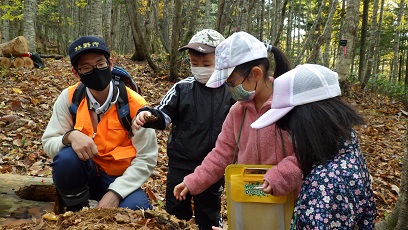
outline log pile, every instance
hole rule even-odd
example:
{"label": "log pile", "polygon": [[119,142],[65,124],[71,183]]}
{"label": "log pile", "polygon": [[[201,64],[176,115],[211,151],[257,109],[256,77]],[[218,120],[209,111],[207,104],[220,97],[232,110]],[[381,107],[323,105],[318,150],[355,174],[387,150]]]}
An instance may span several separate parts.
{"label": "log pile", "polygon": [[30,57],[29,48],[27,40],[24,36],[19,36],[4,43],[0,44],[0,68],[4,68],[7,69],[11,67],[18,68],[24,67],[27,68],[34,68],[34,62]]}

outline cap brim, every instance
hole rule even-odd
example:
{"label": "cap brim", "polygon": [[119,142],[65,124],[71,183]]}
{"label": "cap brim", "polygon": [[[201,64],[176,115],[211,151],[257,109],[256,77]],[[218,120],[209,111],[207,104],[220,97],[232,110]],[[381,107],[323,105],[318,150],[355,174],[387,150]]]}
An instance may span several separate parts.
{"label": "cap brim", "polygon": [[224,83],[235,69],[235,67],[230,67],[230,68],[219,70],[215,70],[209,79],[206,84],[207,87],[212,88],[217,88],[224,84]]}
{"label": "cap brim", "polygon": [[251,125],[252,128],[259,129],[273,124],[280,119],[285,115],[291,111],[295,106],[290,106],[292,107],[287,107],[279,109],[271,109],[269,110],[255,121]]}
{"label": "cap brim", "polygon": [[72,64],[73,63],[76,62],[81,55],[91,52],[95,52],[109,55],[110,57],[110,53],[105,50],[96,48],[89,48],[87,49],[82,51],[78,53],[70,60]]}
{"label": "cap brim", "polygon": [[215,52],[215,47],[214,47],[199,43],[191,43],[187,45],[180,48],[179,51],[180,52],[189,49],[195,50],[195,51],[203,53],[210,53]]}

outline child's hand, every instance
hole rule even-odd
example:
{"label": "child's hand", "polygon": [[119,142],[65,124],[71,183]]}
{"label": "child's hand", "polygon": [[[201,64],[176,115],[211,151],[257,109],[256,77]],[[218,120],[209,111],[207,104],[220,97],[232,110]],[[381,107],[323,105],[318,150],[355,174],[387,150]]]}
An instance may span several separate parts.
{"label": "child's hand", "polygon": [[265,180],[262,186],[261,190],[266,193],[269,194],[273,193],[272,192],[272,188],[269,183]]}
{"label": "child's hand", "polygon": [[212,226],[212,230],[222,230],[222,228],[218,227]]}
{"label": "child's hand", "polygon": [[174,192],[174,196],[175,196],[177,200],[185,200],[186,198],[186,196],[189,191],[184,182],[181,183],[176,186],[175,185]]}
{"label": "child's hand", "polygon": [[132,127],[136,129],[137,130],[139,130],[146,122],[145,118],[152,115],[149,111],[143,111],[138,114],[137,115],[133,120],[132,123]]}

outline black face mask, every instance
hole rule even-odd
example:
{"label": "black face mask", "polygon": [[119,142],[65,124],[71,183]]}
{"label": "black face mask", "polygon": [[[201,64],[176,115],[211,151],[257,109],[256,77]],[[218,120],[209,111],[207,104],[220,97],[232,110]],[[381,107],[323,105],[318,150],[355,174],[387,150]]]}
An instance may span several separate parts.
{"label": "black face mask", "polygon": [[83,74],[79,74],[81,82],[87,87],[94,90],[101,91],[105,89],[108,85],[112,79],[112,73],[110,68],[109,67],[103,70],[101,70],[96,68],[95,67],[91,73],[85,75]]}

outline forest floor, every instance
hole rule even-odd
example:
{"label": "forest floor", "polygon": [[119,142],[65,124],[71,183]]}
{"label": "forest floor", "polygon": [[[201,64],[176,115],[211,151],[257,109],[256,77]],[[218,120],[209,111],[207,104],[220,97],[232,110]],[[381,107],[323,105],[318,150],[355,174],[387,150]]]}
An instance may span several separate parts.
{"label": "forest floor", "polygon": [[[18,69],[0,70],[0,174],[16,174],[43,177],[51,177],[50,159],[44,153],[41,143],[41,137],[50,117],[55,99],[63,89],[77,81],[71,72],[71,67],[68,59],[63,58],[58,60],[50,59],[42,59],[47,67],[43,69]],[[362,91],[357,85],[351,85],[347,93],[343,93],[343,98],[356,107],[364,116],[367,124],[357,128],[360,144],[373,180],[373,187],[378,213],[377,221],[383,220],[385,216],[392,211],[398,196],[400,181],[403,155],[406,150],[407,113],[402,103],[393,100],[387,97],[366,91]],[[0,226],[0,229],[131,229],[139,228],[148,229],[155,227],[159,229],[196,229],[193,220],[188,222],[179,221],[166,215],[164,211],[167,164],[166,145],[169,130],[156,131],[159,145],[159,155],[158,164],[150,178],[143,187],[154,207],[155,212],[143,213],[120,209],[90,209],[75,213],[68,213],[64,215],[57,215],[47,212],[39,219],[33,217],[23,224],[15,225],[9,223],[5,226]],[[114,55],[115,64],[128,70],[142,89],[142,94],[151,105],[156,105],[173,84],[168,82],[166,71],[159,73],[153,73],[146,62],[134,62],[125,57]],[[222,215],[226,219],[226,204],[224,195]],[[189,73],[185,67],[183,73]]]}

